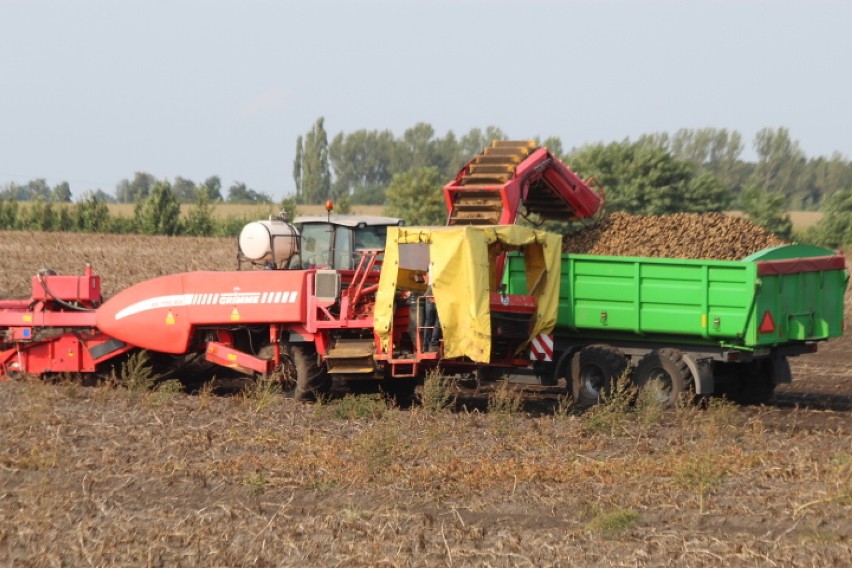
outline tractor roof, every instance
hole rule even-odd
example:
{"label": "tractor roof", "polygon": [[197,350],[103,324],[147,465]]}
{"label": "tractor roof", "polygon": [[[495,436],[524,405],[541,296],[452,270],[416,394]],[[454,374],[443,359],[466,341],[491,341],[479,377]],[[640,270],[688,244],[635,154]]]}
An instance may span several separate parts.
{"label": "tractor roof", "polygon": [[367,215],[334,214],[330,215],[308,215],[296,217],[293,222],[296,224],[315,223],[330,223],[350,227],[356,227],[362,224],[370,226],[398,226],[402,224],[403,220],[399,218]]}

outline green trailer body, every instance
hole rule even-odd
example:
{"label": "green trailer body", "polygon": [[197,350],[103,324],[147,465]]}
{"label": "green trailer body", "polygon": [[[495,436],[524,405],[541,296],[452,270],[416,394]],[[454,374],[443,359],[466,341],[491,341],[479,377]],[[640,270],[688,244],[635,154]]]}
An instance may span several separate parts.
{"label": "green trailer body", "polygon": [[[843,329],[844,295],[848,278],[844,258],[831,250],[808,246],[790,245],[761,251],[740,261],[687,260],[562,254],[559,306],[555,332],[557,336],[590,339],[629,339],[646,342],[677,343],[725,347],[750,351],[798,342],[818,341],[842,335]],[[506,282],[508,294],[523,293],[526,285],[523,259],[509,258]]]}

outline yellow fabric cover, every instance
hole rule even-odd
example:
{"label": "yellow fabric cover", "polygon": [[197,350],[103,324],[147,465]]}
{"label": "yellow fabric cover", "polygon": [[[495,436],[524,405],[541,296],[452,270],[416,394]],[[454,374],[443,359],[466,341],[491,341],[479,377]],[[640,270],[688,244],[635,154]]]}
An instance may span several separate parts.
{"label": "yellow fabric cover", "polygon": [[491,341],[491,326],[489,304],[489,245],[496,242],[512,247],[540,244],[542,255],[535,254],[527,255],[527,270],[539,268],[543,257],[544,267],[543,277],[536,287],[537,313],[531,338],[540,333],[550,333],[554,328],[557,314],[562,236],[517,225],[495,226],[419,227],[389,227],[375,310],[374,326],[384,351],[388,351],[389,332],[393,315],[393,303],[400,273],[398,245],[409,243],[429,243],[432,288],[443,332],[445,358],[467,357],[476,362],[490,363]]}

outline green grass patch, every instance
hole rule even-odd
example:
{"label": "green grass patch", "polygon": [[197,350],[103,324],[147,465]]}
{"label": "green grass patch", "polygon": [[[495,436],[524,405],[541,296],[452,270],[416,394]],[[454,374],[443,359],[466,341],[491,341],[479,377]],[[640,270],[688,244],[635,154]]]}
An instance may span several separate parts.
{"label": "green grass patch", "polygon": [[586,528],[591,531],[601,534],[608,537],[617,537],[632,527],[638,522],[640,518],[639,514],[631,510],[625,509],[614,509],[600,512],[596,515],[587,523]]}

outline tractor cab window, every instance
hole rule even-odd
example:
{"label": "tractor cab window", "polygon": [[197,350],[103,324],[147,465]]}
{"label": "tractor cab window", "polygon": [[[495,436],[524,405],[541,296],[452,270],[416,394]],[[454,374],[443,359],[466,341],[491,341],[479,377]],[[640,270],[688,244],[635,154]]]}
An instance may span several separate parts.
{"label": "tractor cab window", "polygon": [[362,251],[375,250],[384,250],[387,232],[387,226],[362,224],[355,227],[314,222],[303,224],[301,228],[301,268],[331,268],[345,270],[357,267]]}
{"label": "tractor cab window", "polygon": [[383,225],[363,225],[354,228],[354,239],[355,251],[370,250],[384,250],[385,246],[387,231],[387,226]]}
{"label": "tractor cab window", "polygon": [[335,229],[334,254],[334,263],[333,268],[346,270],[346,269],[353,269],[352,239],[352,231],[349,227],[337,226]]}
{"label": "tractor cab window", "polygon": [[322,223],[311,223],[302,225],[301,234],[301,246],[302,268],[331,268],[331,252],[334,229],[331,225]]}
{"label": "tractor cab window", "polygon": [[383,225],[360,225],[354,228],[353,233],[354,248],[353,259],[356,267],[364,251],[375,250],[384,250],[386,242],[387,226]]}

